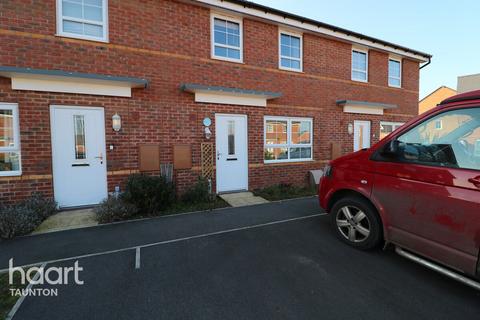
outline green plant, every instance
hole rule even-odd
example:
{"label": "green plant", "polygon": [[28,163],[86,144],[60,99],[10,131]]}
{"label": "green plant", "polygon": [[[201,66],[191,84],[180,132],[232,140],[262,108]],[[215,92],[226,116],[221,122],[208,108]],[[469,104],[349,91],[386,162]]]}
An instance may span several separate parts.
{"label": "green plant", "polygon": [[35,193],[29,198],[13,205],[5,206],[0,207],[0,238],[7,239],[30,233],[34,230],[47,218],[56,212],[57,205],[53,200],[43,197],[43,195],[39,193]]}
{"label": "green plant", "polygon": [[147,215],[156,214],[170,206],[175,201],[175,189],[173,183],[169,182],[162,176],[152,176],[141,174],[132,174],[127,180],[125,191],[121,198],[126,202],[132,204],[138,209],[140,214]]}
{"label": "green plant", "polygon": [[94,209],[97,219],[99,223],[107,223],[120,221],[127,220],[133,217],[138,213],[138,209],[132,204],[126,202],[120,198],[110,197],[103,201],[99,206]]}
{"label": "green plant", "polygon": [[57,203],[51,199],[46,199],[42,193],[37,192],[32,194],[32,196],[23,201],[23,206],[29,210],[33,211],[42,221],[46,219],[57,212]]}
{"label": "green plant", "polygon": [[210,197],[209,184],[208,180],[204,178],[199,176],[197,182],[186,191],[181,197],[182,202],[190,204],[205,203],[211,201]]}
{"label": "green plant", "polygon": [[288,183],[281,183],[279,184],[270,186],[262,189],[258,189],[254,191],[255,195],[259,196],[271,201],[286,199],[302,197],[308,196],[312,196],[316,194],[315,188],[311,187],[306,187],[296,186],[292,184]]}

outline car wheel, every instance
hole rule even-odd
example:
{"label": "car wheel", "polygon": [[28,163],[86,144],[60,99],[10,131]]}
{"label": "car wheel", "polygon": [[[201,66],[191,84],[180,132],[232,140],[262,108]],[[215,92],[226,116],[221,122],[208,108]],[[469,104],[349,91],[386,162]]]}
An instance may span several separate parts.
{"label": "car wheel", "polygon": [[367,200],[357,197],[346,197],[336,202],[333,206],[331,212],[331,220],[337,236],[344,242],[356,248],[363,250],[369,250],[378,246],[383,240],[382,224],[375,208]]}

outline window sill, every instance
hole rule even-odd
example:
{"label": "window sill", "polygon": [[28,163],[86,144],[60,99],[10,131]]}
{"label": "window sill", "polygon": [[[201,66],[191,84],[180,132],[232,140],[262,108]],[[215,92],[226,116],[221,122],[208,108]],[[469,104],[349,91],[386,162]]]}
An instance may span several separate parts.
{"label": "window sill", "polygon": [[368,78],[367,80],[353,79],[352,77],[351,81],[363,83],[368,83]]}
{"label": "window sill", "polygon": [[229,62],[240,64],[244,64],[244,63],[243,59],[237,60],[239,59],[234,59],[222,57],[216,56],[211,56],[211,59],[216,60],[224,61]]}
{"label": "window sill", "polygon": [[388,87],[398,89],[402,89],[402,86],[388,85]]}
{"label": "window sill", "polygon": [[70,38],[74,39],[90,41],[95,42],[105,43],[109,43],[109,41],[108,39],[104,39],[86,36],[79,35],[66,33],[58,33],[54,35],[57,37],[66,38]]}
{"label": "window sill", "polygon": [[8,172],[0,172],[0,177],[17,177],[22,175],[22,172],[20,171],[10,171]]}
{"label": "window sill", "polygon": [[293,69],[279,66],[279,70],[292,72],[299,73],[304,73],[303,69]]}
{"label": "window sill", "polygon": [[294,163],[300,164],[312,162],[314,162],[314,160],[312,159],[291,159],[287,160],[264,160],[264,164],[296,164]]}

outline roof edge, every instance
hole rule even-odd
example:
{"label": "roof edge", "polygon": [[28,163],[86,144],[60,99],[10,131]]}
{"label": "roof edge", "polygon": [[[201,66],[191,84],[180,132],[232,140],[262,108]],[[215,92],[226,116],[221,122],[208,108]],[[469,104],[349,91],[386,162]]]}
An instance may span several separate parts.
{"label": "roof edge", "polygon": [[[251,1],[239,0],[193,0],[198,3],[202,3],[211,6],[216,6],[227,10],[231,10],[235,11],[235,9],[225,6],[226,2],[243,7],[247,9],[255,9],[261,11],[266,14],[268,13],[280,16],[286,19],[288,18],[300,22],[301,24],[308,23],[318,27],[328,29],[336,33],[341,33],[347,36],[358,38],[360,40],[366,40],[370,42],[380,44],[395,50],[400,50],[424,58],[425,62],[426,62],[432,58],[431,54],[426,53],[403,46],[399,45],[383,40],[369,36],[353,31],[339,27],[334,26],[314,19],[308,18],[260,4]],[[264,18],[268,20],[273,20],[268,18]],[[321,33],[319,30],[315,32]]]}

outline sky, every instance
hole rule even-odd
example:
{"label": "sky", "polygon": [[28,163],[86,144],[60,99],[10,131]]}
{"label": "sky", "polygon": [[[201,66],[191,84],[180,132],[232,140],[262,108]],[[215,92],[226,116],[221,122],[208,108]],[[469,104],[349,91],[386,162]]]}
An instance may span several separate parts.
{"label": "sky", "polygon": [[443,85],[456,89],[457,85],[457,76],[480,73],[480,1],[476,0],[416,0],[391,1],[385,0],[252,0],[254,2],[286,11],[344,28],[433,55],[432,63],[420,71],[420,99]]}

